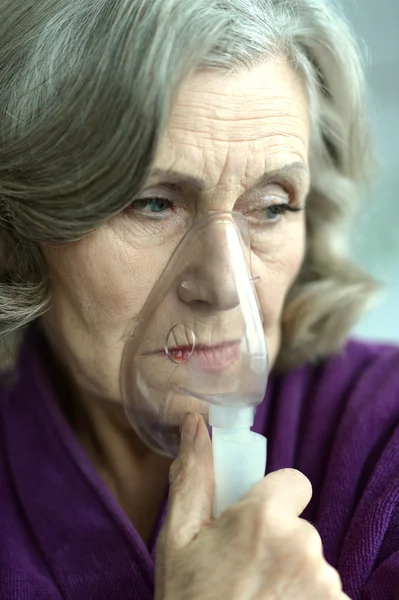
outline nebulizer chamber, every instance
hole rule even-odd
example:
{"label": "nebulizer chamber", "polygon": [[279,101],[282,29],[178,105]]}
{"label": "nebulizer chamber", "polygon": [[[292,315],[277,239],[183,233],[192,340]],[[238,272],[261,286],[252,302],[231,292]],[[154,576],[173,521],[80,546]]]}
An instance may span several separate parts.
{"label": "nebulizer chamber", "polygon": [[181,424],[188,411],[201,414],[211,429],[215,474],[215,497],[214,512],[216,516],[239,499],[264,476],[266,461],[266,438],[251,431],[256,407],[264,398],[268,371],[266,342],[255,287],[256,281],[251,272],[250,235],[246,219],[240,214],[212,212],[196,222],[179,242],[138,317],[132,320],[121,364],[121,388],[124,405],[132,427],[145,444],[158,453],[176,457],[179,449]]}

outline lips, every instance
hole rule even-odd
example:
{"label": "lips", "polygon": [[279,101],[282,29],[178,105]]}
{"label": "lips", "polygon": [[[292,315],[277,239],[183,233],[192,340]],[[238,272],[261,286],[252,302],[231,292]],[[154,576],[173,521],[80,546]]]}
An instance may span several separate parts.
{"label": "lips", "polygon": [[168,349],[167,354],[165,350],[161,352],[164,356],[168,355],[175,363],[186,363],[195,368],[210,372],[217,372],[225,369],[233,365],[238,360],[240,353],[240,341],[233,341],[211,346],[203,345],[197,345],[194,350],[189,346],[179,346]]}

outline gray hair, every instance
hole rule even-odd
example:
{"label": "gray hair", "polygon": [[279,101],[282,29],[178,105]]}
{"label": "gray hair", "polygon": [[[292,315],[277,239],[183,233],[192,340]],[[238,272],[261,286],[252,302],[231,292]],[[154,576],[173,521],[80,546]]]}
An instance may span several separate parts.
{"label": "gray hair", "polygon": [[1,0],[0,9],[0,369],[13,364],[24,327],[44,313],[51,300],[49,282],[40,244],[77,240],[126,207],[142,186],[170,112],[175,92],[182,80],[199,67],[222,70],[250,68],[262,60],[283,55],[303,79],[309,98],[311,126],[310,168],[311,182],[307,212],[307,251],[302,269],[286,300],[279,365],[287,366],[326,356],[341,346],[375,284],[347,260],[336,244],[342,224],[355,205],[364,182],[368,180],[372,161],[364,103],[364,81],[357,46],[343,17],[324,0],[34,0]]}

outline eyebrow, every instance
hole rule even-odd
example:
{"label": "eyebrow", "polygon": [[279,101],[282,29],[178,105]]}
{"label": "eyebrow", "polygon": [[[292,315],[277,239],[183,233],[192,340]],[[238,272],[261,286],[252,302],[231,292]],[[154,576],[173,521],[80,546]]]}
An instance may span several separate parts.
{"label": "eyebrow", "polygon": [[[175,185],[178,187],[190,188],[199,192],[203,192],[206,188],[206,182],[202,179],[198,178],[173,170],[166,170],[155,168],[149,172],[147,180],[146,187],[157,184],[166,184]],[[307,165],[304,162],[298,161],[283,166],[279,168],[264,173],[247,188],[259,188],[269,184],[281,180],[292,179],[299,180],[308,179],[309,173]]]}

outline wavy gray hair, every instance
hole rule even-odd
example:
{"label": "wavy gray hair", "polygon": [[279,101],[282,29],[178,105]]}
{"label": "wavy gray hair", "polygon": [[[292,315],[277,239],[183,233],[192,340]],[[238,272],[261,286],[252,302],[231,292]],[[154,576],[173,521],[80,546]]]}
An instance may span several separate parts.
{"label": "wavy gray hair", "polygon": [[24,328],[46,310],[51,300],[51,292],[40,244],[73,241],[83,236],[126,207],[142,185],[152,161],[179,83],[198,67],[222,70],[248,68],[265,59],[283,55],[302,77],[309,97],[311,125],[310,169],[311,181],[307,212],[307,251],[302,270],[286,301],[279,364],[285,367],[326,356],[339,348],[374,287],[373,281],[348,262],[336,244],[341,224],[352,211],[364,183],[369,177],[372,161],[364,103],[364,80],[356,44],[342,16],[324,0],[34,0],[2,0],[0,7],[0,368],[12,366]]}

